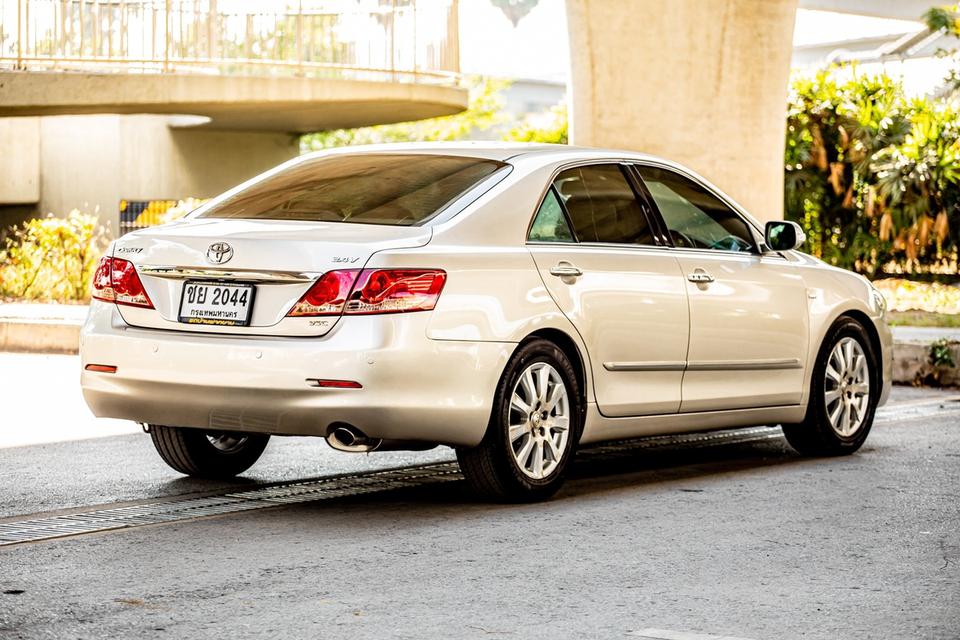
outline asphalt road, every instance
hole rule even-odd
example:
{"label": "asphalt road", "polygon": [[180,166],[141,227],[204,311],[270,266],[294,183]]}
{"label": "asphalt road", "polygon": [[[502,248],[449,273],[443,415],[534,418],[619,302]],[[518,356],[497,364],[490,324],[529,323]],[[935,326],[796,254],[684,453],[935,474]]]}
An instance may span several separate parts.
{"label": "asphalt road", "polygon": [[[960,638],[960,411],[939,408],[932,393],[898,388],[893,407],[883,413],[861,454],[841,459],[801,459],[778,438],[709,446],[614,447],[585,454],[558,498],[544,504],[505,506],[476,503],[460,481],[441,483],[0,548],[0,638],[438,637],[684,638],[684,632],[744,638]],[[93,505],[149,502],[174,496],[215,494],[270,483],[450,458],[450,451],[354,456],[327,451],[325,444],[306,439],[277,439],[249,477],[230,485],[181,480],[155,459],[147,436],[135,435],[0,449],[0,520],[12,523],[45,511],[74,512]]]}

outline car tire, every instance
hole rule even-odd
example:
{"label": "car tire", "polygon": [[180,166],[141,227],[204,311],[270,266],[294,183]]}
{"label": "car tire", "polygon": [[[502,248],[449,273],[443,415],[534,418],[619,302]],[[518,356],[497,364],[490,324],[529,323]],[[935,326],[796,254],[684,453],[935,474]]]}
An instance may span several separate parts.
{"label": "car tire", "polygon": [[150,433],[154,446],[161,457],[170,467],[183,474],[195,477],[219,479],[231,478],[242,473],[248,469],[259,459],[269,440],[269,435],[250,433],[214,432],[197,429],[156,425],[150,425]]}
{"label": "car tire", "polygon": [[584,408],[581,389],[574,368],[566,354],[553,343],[543,339],[535,339],[521,345],[508,362],[497,387],[490,419],[484,438],[478,446],[470,448],[457,448],[457,456],[461,469],[471,489],[483,499],[505,502],[526,502],[546,499],[554,494],[561,486],[577,449],[582,426]]}
{"label": "car tire", "polygon": [[867,438],[872,425],[881,388],[878,361],[864,327],[853,318],[845,317],[835,323],[827,333],[816,360],[812,374],[807,413],[802,423],[781,426],[787,441],[800,455],[815,456],[848,455],[858,450]]}

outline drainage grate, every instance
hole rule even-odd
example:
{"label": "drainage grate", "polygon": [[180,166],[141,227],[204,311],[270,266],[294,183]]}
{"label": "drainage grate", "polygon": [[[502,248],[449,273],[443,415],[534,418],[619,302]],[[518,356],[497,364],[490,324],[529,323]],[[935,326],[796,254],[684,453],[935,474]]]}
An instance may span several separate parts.
{"label": "drainage grate", "polygon": [[689,434],[653,436],[636,439],[613,441],[590,446],[577,454],[578,458],[606,456],[613,454],[627,454],[635,450],[679,446],[691,448],[736,444],[782,438],[782,432],[780,427],[763,426],[759,427]]}
{"label": "drainage grate", "polygon": [[152,502],[132,506],[104,509],[77,514],[58,516],[0,524],[0,546],[47,540],[68,536],[188,520],[197,518],[279,506],[284,504],[324,500],[457,480],[462,477],[456,464],[451,462],[292,483],[208,497]]}

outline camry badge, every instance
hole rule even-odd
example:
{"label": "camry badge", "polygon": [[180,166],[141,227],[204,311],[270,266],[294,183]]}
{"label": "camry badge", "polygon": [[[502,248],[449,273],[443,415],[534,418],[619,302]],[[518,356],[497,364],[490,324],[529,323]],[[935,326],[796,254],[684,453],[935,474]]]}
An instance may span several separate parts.
{"label": "camry badge", "polygon": [[210,245],[206,253],[206,259],[212,264],[223,264],[227,262],[233,257],[234,251],[231,245],[225,242],[218,242]]}

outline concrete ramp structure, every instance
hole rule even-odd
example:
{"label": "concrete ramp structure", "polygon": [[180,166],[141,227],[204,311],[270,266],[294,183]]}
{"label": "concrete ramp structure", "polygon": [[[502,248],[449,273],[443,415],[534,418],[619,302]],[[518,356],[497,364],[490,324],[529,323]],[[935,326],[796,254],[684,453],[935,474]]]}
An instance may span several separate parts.
{"label": "concrete ramp structure", "polygon": [[188,74],[111,74],[80,72],[0,72],[0,117],[32,115],[127,114],[151,113],[184,116],[171,121],[171,126],[184,128],[197,127],[222,130],[297,133],[414,120],[452,114],[466,107],[465,90],[452,85],[411,82],[249,76],[207,76]]}

